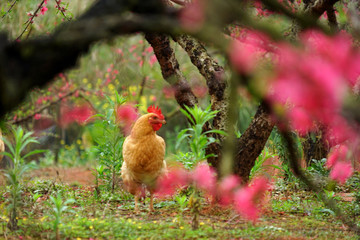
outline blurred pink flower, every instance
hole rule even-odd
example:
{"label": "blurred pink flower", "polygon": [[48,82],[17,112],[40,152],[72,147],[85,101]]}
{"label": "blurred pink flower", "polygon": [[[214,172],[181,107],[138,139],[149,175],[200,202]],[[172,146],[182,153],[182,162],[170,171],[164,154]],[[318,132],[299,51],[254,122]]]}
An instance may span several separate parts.
{"label": "blurred pink flower", "polygon": [[153,48],[151,46],[147,48],[146,47],[145,52],[152,53],[153,52]]}
{"label": "blurred pink flower", "polygon": [[81,125],[85,124],[89,121],[91,116],[93,116],[95,112],[94,111],[90,106],[85,104],[86,105],[82,105],[71,108],[67,106],[63,107],[61,111],[61,118],[59,121],[59,125],[63,127],[67,127],[70,123],[76,122]]}
{"label": "blurred pink flower", "polygon": [[336,147],[330,154],[326,162],[326,167],[329,169],[333,167],[339,160],[342,161],[346,161],[346,157],[349,149],[348,148],[346,145],[341,145],[337,147]]}
{"label": "blurred pink flower", "polygon": [[169,86],[164,86],[162,90],[164,95],[166,99],[174,98],[175,94],[175,89],[173,87]]}
{"label": "blurred pink flower", "polygon": [[232,64],[238,72],[248,74],[254,70],[261,54],[264,54],[270,50],[269,39],[265,34],[255,31],[245,30],[239,37],[235,39],[230,43],[229,50],[229,57]]}
{"label": "blurred pink flower", "polygon": [[157,196],[162,197],[170,196],[174,194],[178,188],[181,188],[188,185],[189,183],[189,176],[187,171],[181,168],[175,168],[177,169],[172,169],[166,174],[159,178],[157,184],[156,191],[155,191]]}
{"label": "blurred pink flower", "polygon": [[235,192],[234,199],[234,205],[235,209],[247,219],[254,221],[256,221],[259,216],[260,210],[258,206],[261,204],[267,190],[269,190],[269,184],[267,179],[263,177],[259,177],[254,180],[251,185],[242,188]]}
{"label": "blurred pink flower", "polygon": [[198,164],[191,175],[192,175],[192,179],[194,182],[195,186],[202,190],[206,191],[209,194],[214,195],[216,190],[216,175],[215,170],[206,163],[203,162]]}
{"label": "blurred pink flower", "polygon": [[193,87],[193,91],[196,97],[201,98],[205,97],[208,91],[208,88],[204,86],[200,85],[197,85]]}
{"label": "blurred pink flower", "polygon": [[189,4],[184,7],[180,13],[179,19],[182,26],[184,28],[189,31],[193,31],[193,32],[197,31],[203,26],[205,19],[205,12],[206,0],[194,0]]}
{"label": "blurred pink flower", "polygon": [[311,130],[314,128],[314,124],[310,117],[309,116],[303,109],[299,108],[293,108],[288,113],[292,128],[298,131],[299,134],[303,136],[304,135],[310,130]]}
{"label": "blurred pink flower", "polygon": [[34,115],[34,119],[37,120],[41,119],[41,114],[38,114],[38,113]]}
{"label": "blurred pink flower", "polygon": [[48,8],[45,6],[43,6],[40,11],[40,14],[43,15],[44,15],[47,10],[48,12]]}
{"label": "blurred pink flower", "polygon": [[233,40],[229,48],[229,54],[230,60],[232,64],[238,72],[242,73],[247,74],[251,73],[255,68],[256,62],[257,62],[257,58],[255,54],[256,53],[256,49],[253,45],[245,46],[243,45],[245,44],[237,40]]}
{"label": "blurred pink flower", "polygon": [[157,61],[156,55],[154,54],[150,56],[150,58],[149,62],[150,66],[153,66]]}
{"label": "blurred pink flower", "polygon": [[[345,94],[349,86],[357,81],[360,73],[360,67],[359,60],[360,54],[358,50],[353,49],[351,39],[348,35],[341,34],[331,37],[315,31],[306,31],[301,38],[304,46],[303,50],[286,44],[279,44],[276,51],[275,74],[268,96],[272,102],[290,106],[289,115],[292,125],[299,133],[303,134],[313,130],[314,123],[321,123],[327,127],[326,138],[332,146],[340,143],[347,139],[355,137],[351,128],[346,121],[340,114]],[[344,79],[348,79],[347,83]]]}
{"label": "blurred pink flower", "polygon": [[238,176],[234,175],[230,175],[226,177],[220,182],[218,190],[218,196],[221,204],[226,206],[232,204],[234,199],[234,190],[240,186],[240,179]]}
{"label": "blurred pink flower", "polygon": [[124,134],[126,135],[130,134],[132,125],[138,117],[137,109],[131,105],[129,104],[123,104],[125,105],[120,105],[117,109],[116,113],[117,117],[117,121],[123,129],[124,130]]}
{"label": "blurred pink flower", "polygon": [[352,176],[353,172],[354,171],[350,162],[349,162],[340,161],[336,162],[330,173],[330,178],[340,183],[340,184],[344,184],[348,178]]}

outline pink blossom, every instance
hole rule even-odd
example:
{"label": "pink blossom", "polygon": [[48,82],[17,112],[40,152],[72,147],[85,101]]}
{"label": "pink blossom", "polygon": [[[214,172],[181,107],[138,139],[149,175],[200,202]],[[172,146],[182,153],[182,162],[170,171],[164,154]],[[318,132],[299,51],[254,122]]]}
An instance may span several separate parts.
{"label": "pink blossom", "polygon": [[146,47],[145,52],[152,53],[153,52],[153,48],[151,46],[147,48]]}
{"label": "pink blossom", "polygon": [[40,14],[43,15],[44,15],[47,10],[48,12],[48,8],[45,6],[43,6],[40,11]]}
{"label": "pink blossom", "polygon": [[303,50],[291,46],[286,44],[278,44],[278,49],[275,51],[277,59],[275,63],[275,74],[272,84],[271,90],[268,95],[269,99],[275,104],[286,104],[290,106],[289,117],[294,128],[303,134],[313,129],[314,122],[318,122],[326,126],[328,130],[327,139],[331,145],[335,145],[354,136],[353,132],[344,119],[340,115],[343,100],[349,84],[343,79],[347,79],[353,85],[360,73],[360,65],[358,59],[360,55],[357,50],[353,49],[350,38],[341,34],[334,37],[330,37],[318,32],[312,31],[303,34],[302,39],[304,46]]}
{"label": "pink blossom", "polygon": [[86,105],[80,105],[82,106],[72,107],[74,108],[67,107],[63,107],[61,111],[62,113],[61,115],[62,117],[59,122],[59,126],[65,127],[74,122],[76,122],[81,125],[86,124],[90,119],[90,117],[94,115],[94,111],[90,106]]}
{"label": "pink blossom", "polygon": [[271,10],[264,9],[263,5],[262,5],[261,1],[257,0],[255,0],[254,5],[256,9],[258,17],[259,16],[268,16],[273,14],[275,12],[269,11]]}
{"label": "pink blossom", "polygon": [[132,125],[138,117],[137,109],[131,105],[130,104],[126,104],[118,107],[116,112],[117,116],[117,122],[122,126],[125,133],[125,135],[128,135],[130,133]]}
{"label": "pink blossom", "polygon": [[157,97],[155,96],[151,96],[150,99],[153,103],[154,102],[157,100]]}
{"label": "pink blossom", "polygon": [[130,53],[134,51],[137,47],[137,45],[132,45],[129,50]]}
{"label": "pink blossom", "polygon": [[353,169],[350,162],[339,161],[337,162],[336,162],[333,168],[330,173],[330,178],[340,183],[340,184],[344,184],[348,178],[352,176],[354,170]]}
{"label": "pink blossom", "polygon": [[208,88],[204,86],[200,85],[197,85],[193,87],[193,91],[196,97],[201,98],[205,97],[208,91]]}
{"label": "pink blossom", "polygon": [[244,46],[244,44],[237,40],[233,40],[231,44],[230,43],[229,54],[230,60],[232,64],[238,72],[246,74],[248,74],[254,70],[257,60],[257,58],[255,54],[256,50],[257,49],[253,46]]}
{"label": "pink blossom", "polygon": [[229,175],[222,180],[219,185],[218,192],[220,203],[221,204],[226,206],[233,203],[235,189],[239,187],[240,185],[240,178],[234,175]]}
{"label": "pink blossom", "polygon": [[203,26],[205,19],[205,12],[206,0],[195,0],[183,8],[180,14],[179,19],[182,26],[189,31],[197,31]]}
{"label": "pink blossom", "polygon": [[150,56],[150,58],[149,62],[150,66],[153,66],[157,61],[156,55],[154,54]]}
{"label": "pink blossom", "polygon": [[41,119],[41,114],[38,114],[38,113],[34,115],[34,119],[37,120]]}
{"label": "pink blossom", "polygon": [[122,56],[125,54],[123,52],[122,49],[118,48],[116,51],[116,53]]}
{"label": "pink blossom", "polygon": [[265,192],[269,189],[267,178],[262,177],[254,179],[251,185],[242,188],[235,192],[234,199],[234,204],[235,209],[247,219],[254,221],[256,221],[259,216],[260,210],[258,206],[260,205],[265,195],[264,196]]}
{"label": "pink blossom", "polygon": [[216,174],[213,168],[212,168],[206,163],[199,163],[192,173],[192,178],[196,186],[201,189],[206,191],[206,192],[210,194],[214,194],[215,193],[216,181]]}
{"label": "pink blossom", "polygon": [[347,141],[355,142],[359,137],[356,130],[354,130],[342,116],[334,114],[333,118],[331,120],[328,124],[326,134],[325,133],[325,138],[331,147],[340,144],[342,144]]}
{"label": "pink blossom", "polygon": [[164,86],[162,90],[164,95],[166,99],[174,98],[175,94],[175,89],[173,87],[169,86]]}
{"label": "pink blossom", "polygon": [[332,151],[327,160],[326,165],[327,168],[332,168],[339,160],[342,161],[346,161],[346,157],[349,150],[347,146],[345,145],[342,145],[338,146]]}
{"label": "pink blossom", "polygon": [[241,35],[237,38],[232,41],[229,47],[229,57],[232,64],[238,72],[242,73],[247,74],[251,73],[255,68],[260,56],[260,54],[264,54],[270,50],[269,39],[265,34],[259,32],[244,30],[246,31],[242,31]]}
{"label": "pink blossom", "polygon": [[308,114],[301,108],[294,108],[289,111],[289,118],[293,129],[294,129],[298,131],[300,135],[304,135],[310,130],[314,128],[314,126],[313,122]]}
{"label": "pink blossom", "polygon": [[171,169],[166,175],[164,175],[158,179],[156,191],[156,195],[160,197],[165,197],[169,195],[173,195],[176,191],[176,189],[181,188],[188,185],[189,183],[189,176],[186,170],[185,170],[181,168]]}

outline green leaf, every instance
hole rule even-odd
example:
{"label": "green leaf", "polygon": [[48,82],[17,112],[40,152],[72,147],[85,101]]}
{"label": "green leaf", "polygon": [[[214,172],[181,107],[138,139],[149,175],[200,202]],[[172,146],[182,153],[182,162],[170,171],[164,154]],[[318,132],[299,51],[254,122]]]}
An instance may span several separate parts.
{"label": "green leaf", "polygon": [[204,134],[214,133],[226,136],[228,136],[228,134],[224,131],[216,129],[214,129],[212,130],[206,131]]}
{"label": "green leaf", "polygon": [[44,153],[49,151],[50,150],[46,150],[36,149],[38,150],[34,150],[28,153],[24,156],[23,155],[23,159],[25,159],[32,155],[40,153]]}

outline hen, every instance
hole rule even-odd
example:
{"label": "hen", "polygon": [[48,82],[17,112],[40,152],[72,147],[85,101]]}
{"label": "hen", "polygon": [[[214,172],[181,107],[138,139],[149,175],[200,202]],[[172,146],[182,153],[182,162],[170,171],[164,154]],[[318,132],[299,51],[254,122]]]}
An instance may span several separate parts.
{"label": "hen", "polygon": [[165,149],[165,140],[156,134],[156,133],[166,122],[163,115],[158,107],[150,106],[148,109],[148,113],[138,118],[131,130],[131,134],[125,139],[123,146],[123,158],[124,160],[121,171],[122,177],[126,190],[135,196],[135,212],[139,213],[138,202],[144,186],[150,193],[150,212],[154,212],[153,203],[153,193],[156,182],[159,176],[166,173],[166,162],[164,161]]}

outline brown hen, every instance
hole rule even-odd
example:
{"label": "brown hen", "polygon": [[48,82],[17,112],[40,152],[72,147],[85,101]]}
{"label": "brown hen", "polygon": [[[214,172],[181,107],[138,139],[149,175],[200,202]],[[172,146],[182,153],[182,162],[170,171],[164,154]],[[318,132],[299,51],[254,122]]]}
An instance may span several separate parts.
{"label": "brown hen", "polygon": [[142,116],[137,120],[132,128],[131,133],[125,140],[123,146],[123,158],[124,160],[121,171],[122,177],[126,190],[135,196],[135,212],[139,214],[138,202],[144,188],[150,192],[150,212],[154,212],[153,203],[153,194],[156,182],[159,177],[160,176],[166,173],[166,162],[164,161],[165,149],[165,143],[164,139],[156,134],[156,133],[166,121],[161,113],[161,109],[150,106],[148,109],[148,114]]}

